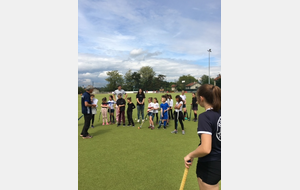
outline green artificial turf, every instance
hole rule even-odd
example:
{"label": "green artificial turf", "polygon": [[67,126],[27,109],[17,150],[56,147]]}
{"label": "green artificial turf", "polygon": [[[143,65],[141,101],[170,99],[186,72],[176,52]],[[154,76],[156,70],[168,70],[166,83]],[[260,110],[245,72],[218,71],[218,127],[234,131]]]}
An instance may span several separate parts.
{"label": "green artificial turf", "polygon": [[[94,137],[91,139],[83,139],[79,137],[84,123],[84,117],[78,121],[78,189],[81,190],[166,190],[174,190],[179,189],[185,168],[183,159],[189,152],[195,150],[199,142],[199,138],[197,134],[197,122],[192,122],[194,116],[192,111],[192,120],[184,122],[185,131],[185,135],[181,135],[181,125],[178,126],[178,134],[170,134],[174,129],[174,120],[171,120],[166,130],[156,128],[153,130],[147,128],[149,125],[149,120],[145,121],[142,129],[138,129],[139,124],[135,122],[135,127],[126,127],[114,125],[106,125],[102,126],[102,118],[98,121],[100,111],[101,99],[105,97],[109,98],[109,94],[97,94],[98,104],[99,108],[95,119],[94,128],[90,128],[88,132]],[[195,172],[197,159],[195,159],[193,164],[190,169],[186,180],[185,189],[189,190],[199,189]],[[189,115],[190,113],[190,105],[192,97],[192,93],[186,93],[187,99],[187,109]],[[160,105],[161,94],[154,94],[148,93],[145,97],[157,97]],[[81,115],[81,98],[79,94],[78,99],[78,119]],[[135,94],[128,94],[128,97],[132,97],[134,105],[136,102]],[[198,106],[198,115],[204,111],[203,107]],[[133,110],[133,119],[137,118],[137,109]],[[180,93],[172,93],[173,100],[175,106],[175,96]],[[146,115],[147,104],[146,102],[144,114]],[[125,111],[126,125],[128,124],[126,112]]]}

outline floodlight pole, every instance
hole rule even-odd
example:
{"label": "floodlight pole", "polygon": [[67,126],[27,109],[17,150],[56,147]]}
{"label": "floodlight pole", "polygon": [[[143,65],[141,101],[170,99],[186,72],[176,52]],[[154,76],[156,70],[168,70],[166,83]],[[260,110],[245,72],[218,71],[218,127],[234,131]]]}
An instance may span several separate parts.
{"label": "floodlight pole", "polygon": [[211,49],[207,50],[209,53],[209,73],[208,84],[210,84],[210,55]]}

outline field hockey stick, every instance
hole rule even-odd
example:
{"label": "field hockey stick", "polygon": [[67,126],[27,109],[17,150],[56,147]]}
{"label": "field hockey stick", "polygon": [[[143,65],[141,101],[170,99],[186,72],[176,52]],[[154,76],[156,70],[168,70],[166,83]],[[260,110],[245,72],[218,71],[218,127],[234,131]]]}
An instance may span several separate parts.
{"label": "field hockey stick", "polygon": [[78,119],[78,121],[83,117],[83,113]]}
{"label": "field hockey stick", "polygon": [[144,122],[143,120],[140,126],[141,129],[142,127],[142,126],[146,119],[148,115],[149,114],[147,114],[144,120]]}
{"label": "field hockey stick", "polygon": [[[184,190],[184,188],[186,180],[188,174],[189,168],[185,168],[183,177],[181,182],[180,189],[178,190]],[[192,161],[188,161],[189,163]]]}
{"label": "field hockey stick", "polygon": [[191,114],[192,106],[191,104],[190,111],[190,112],[188,120],[190,121],[191,119]]}

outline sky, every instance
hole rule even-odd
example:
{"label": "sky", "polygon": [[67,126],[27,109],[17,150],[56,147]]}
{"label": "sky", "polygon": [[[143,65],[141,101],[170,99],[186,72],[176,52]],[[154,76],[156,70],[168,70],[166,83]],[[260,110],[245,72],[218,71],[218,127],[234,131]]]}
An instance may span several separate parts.
{"label": "sky", "polygon": [[[94,81],[94,86],[101,87],[107,84],[105,80],[107,71],[118,70],[123,76],[130,68],[133,72],[138,70],[143,66],[151,66],[156,73],[166,75],[166,81],[173,82],[183,75],[191,75],[198,79],[203,75],[208,75],[210,66],[210,76],[215,77],[221,73],[221,0],[212,0],[208,1],[198,0],[180,1],[182,0],[153,0],[149,1],[145,0],[78,0],[78,86],[83,86],[91,85]],[[210,55],[207,49],[212,49]]]}

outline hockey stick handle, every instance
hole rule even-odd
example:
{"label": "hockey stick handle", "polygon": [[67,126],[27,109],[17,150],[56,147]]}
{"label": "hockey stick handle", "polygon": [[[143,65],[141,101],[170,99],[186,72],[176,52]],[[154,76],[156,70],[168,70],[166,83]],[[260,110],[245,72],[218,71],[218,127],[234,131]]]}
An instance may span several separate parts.
{"label": "hockey stick handle", "polygon": [[[188,174],[189,168],[185,168],[183,177],[181,182],[180,189],[181,190],[183,190],[185,185],[186,179]],[[189,162],[191,162],[190,160]]]}

